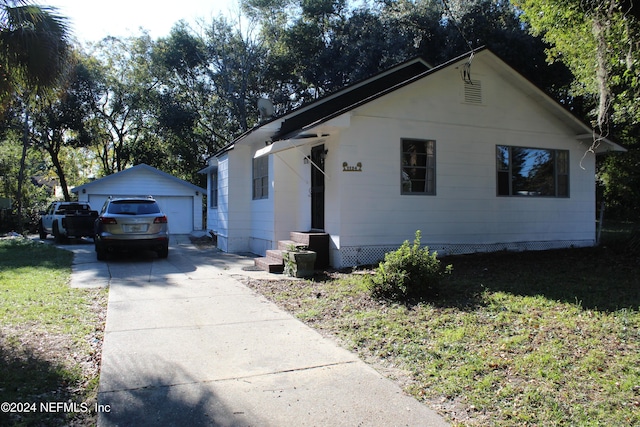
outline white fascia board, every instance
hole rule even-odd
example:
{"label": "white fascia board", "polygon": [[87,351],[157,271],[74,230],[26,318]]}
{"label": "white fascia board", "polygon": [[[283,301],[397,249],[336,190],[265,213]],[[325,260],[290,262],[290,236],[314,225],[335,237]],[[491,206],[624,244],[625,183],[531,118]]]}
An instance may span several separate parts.
{"label": "white fascia board", "polygon": [[319,143],[325,140],[326,137],[313,137],[309,138],[291,139],[277,141],[264,147],[260,149],[255,152],[253,158],[258,158],[266,155],[273,154],[286,150],[294,148],[298,148],[310,144],[315,143]]}

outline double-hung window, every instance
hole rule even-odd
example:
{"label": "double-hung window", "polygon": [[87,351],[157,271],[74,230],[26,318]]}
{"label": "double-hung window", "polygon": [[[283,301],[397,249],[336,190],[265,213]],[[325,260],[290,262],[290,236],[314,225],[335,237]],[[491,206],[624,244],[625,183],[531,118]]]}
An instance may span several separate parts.
{"label": "double-hung window", "polygon": [[402,139],[401,143],[402,147],[401,168],[401,194],[407,194],[436,195],[435,184],[435,140]]}
{"label": "double-hung window", "polygon": [[569,150],[541,149],[498,145],[496,151],[497,183],[497,196],[556,197],[569,197]]}
{"label": "double-hung window", "polygon": [[217,208],[218,204],[218,170],[216,169],[210,173],[209,178],[210,182],[209,183],[209,204],[210,208]]}
{"label": "double-hung window", "polygon": [[268,156],[262,156],[253,160],[253,199],[264,199],[268,198],[268,189],[269,185],[268,172]]}

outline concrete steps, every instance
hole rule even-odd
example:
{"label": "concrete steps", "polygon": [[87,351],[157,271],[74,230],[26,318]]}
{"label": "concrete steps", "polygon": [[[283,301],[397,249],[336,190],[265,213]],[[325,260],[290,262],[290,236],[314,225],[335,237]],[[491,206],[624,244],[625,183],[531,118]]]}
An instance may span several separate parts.
{"label": "concrete steps", "polygon": [[256,258],[254,261],[255,266],[260,269],[271,273],[282,273],[284,270],[284,264],[282,252],[288,250],[293,246],[300,248],[304,248],[316,252],[317,256],[314,267],[317,269],[323,269],[329,265],[329,235],[326,233],[304,232],[290,232],[290,240],[283,240],[278,242],[277,249],[267,250],[264,257]]}
{"label": "concrete steps", "polygon": [[277,262],[276,260],[270,259],[267,257],[261,257],[259,258],[255,258],[254,261],[255,266],[261,270],[266,271],[270,273],[282,273],[284,270],[284,262]]}

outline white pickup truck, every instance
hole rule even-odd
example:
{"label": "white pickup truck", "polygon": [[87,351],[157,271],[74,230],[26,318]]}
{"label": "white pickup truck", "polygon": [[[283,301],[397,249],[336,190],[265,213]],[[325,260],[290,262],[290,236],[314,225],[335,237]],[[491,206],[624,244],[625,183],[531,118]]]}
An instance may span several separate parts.
{"label": "white pickup truck", "polygon": [[39,224],[39,235],[40,239],[45,239],[49,233],[53,235],[56,241],[60,243],[69,238],[93,237],[94,233],[94,223],[98,216],[98,212],[92,209],[88,203],[72,202],[55,202],[50,205],[46,211],[40,212],[41,216]]}

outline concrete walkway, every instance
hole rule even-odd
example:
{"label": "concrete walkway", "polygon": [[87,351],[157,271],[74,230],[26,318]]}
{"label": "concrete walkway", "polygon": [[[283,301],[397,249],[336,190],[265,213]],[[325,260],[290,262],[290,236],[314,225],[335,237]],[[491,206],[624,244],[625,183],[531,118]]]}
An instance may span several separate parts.
{"label": "concrete walkway", "polygon": [[99,391],[99,426],[447,426],[441,417],[401,391],[397,384],[383,377],[356,356],[323,337],[235,279],[236,274],[272,277],[262,272],[244,271],[243,267],[252,265],[252,259],[194,247],[184,235],[172,241],[169,258],[161,261],[150,254],[117,257],[107,262],[96,263],[92,245],[78,245],[73,270],[73,286],[110,285],[109,298]]}

